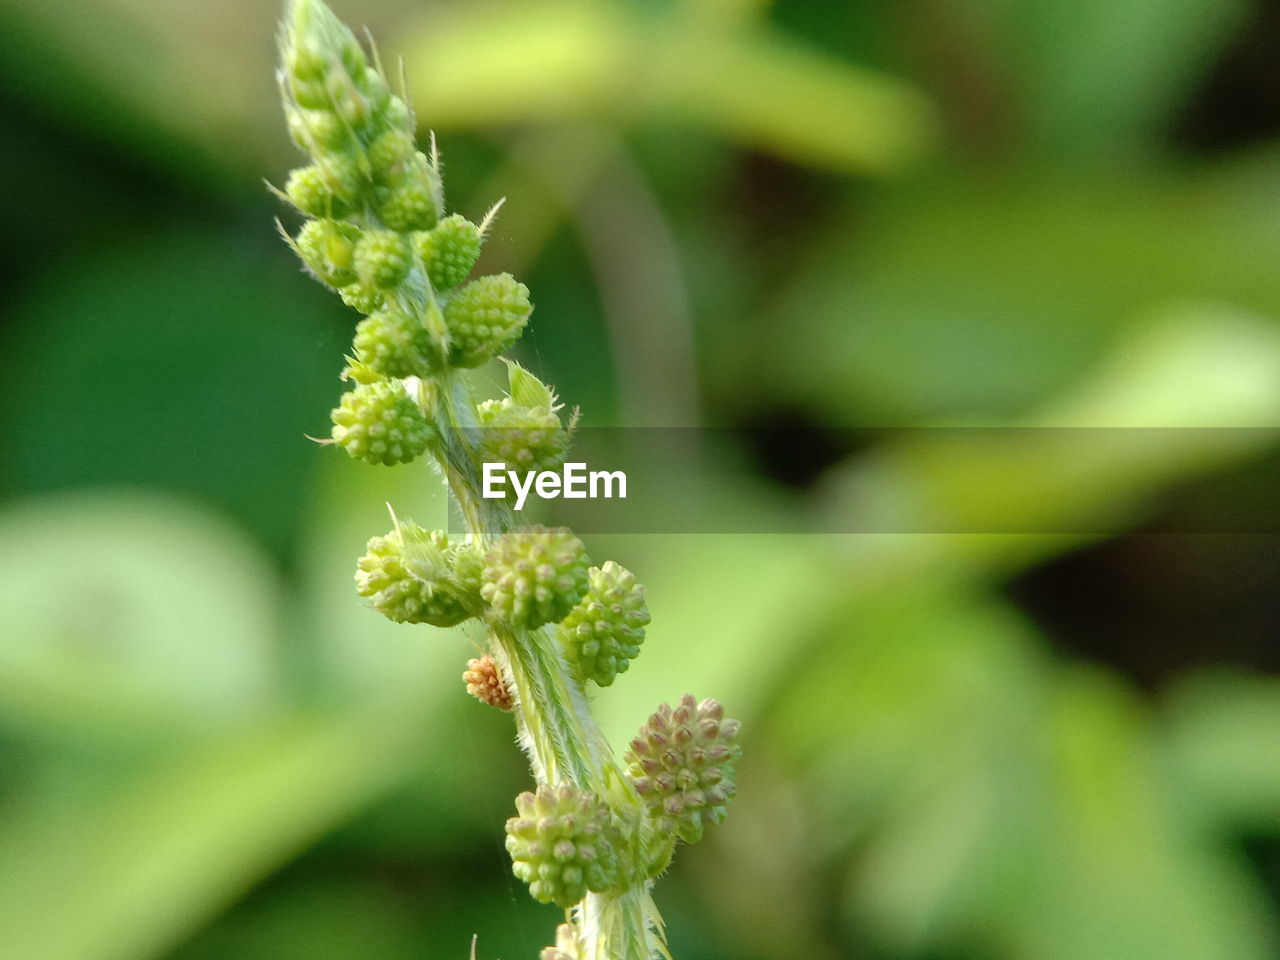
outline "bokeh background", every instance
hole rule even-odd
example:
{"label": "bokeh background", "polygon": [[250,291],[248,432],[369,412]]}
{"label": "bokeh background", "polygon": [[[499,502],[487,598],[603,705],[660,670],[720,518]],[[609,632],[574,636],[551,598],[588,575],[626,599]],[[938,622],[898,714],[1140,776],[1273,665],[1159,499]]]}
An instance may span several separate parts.
{"label": "bokeh background", "polygon": [[[519,354],[594,425],[728,427],[741,441],[721,463],[725,510],[815,516],[844,531],[849,510],[885,510],[919,526],[961,510],[991,519],[963,534],[599,536],[588,545],[646,580],[655,620],[642,658],[596,705],[619,743],[662,698],[715,694],[745,721],[747,756],[730,821],[699,847],[683,849],[657,892],[680,960],[1264,960],[1280,956],[1280,526],[1280,5],[1272,0],[512,0],[340,0],[338,14],[373,30],[389,63],[401,58],[421,120],[441,138],[451,207],[474,218],[508,196],[483,265],[520,274],[538,305]],[[528,775],[506,719],[465,697],[458,679],[475,637],[394,627],[362,608],[349,583],[353,559],[386,524],[384,500],[424,523],[444,514],[437,483],[426,468],[368,469],[305,440],[324,431],[355,315],[300,273],[271,222],[283,212],[263,187],[295,165],[272,82],[276,5],[258,0],[0,0],[0,497],[0,956],[8,960],[395,960],[464,956],[475,932],[481,958],[531,958],[549,940],[557,911],[533,904],[510,876],[501,827]],[[912,427],[952,424],[1179,428],[1151,430],[1142,444],[1051,448],[953,450]]]}

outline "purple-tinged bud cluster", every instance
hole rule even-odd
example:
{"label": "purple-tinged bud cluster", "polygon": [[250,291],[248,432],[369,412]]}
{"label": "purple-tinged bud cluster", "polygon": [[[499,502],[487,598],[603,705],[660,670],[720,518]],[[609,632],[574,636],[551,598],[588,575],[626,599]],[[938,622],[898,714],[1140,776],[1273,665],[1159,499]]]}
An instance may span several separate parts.
{"label": "purple-tinged bud cluster", "polygon": [[659,821],[663,829],[690,843],[701,840],[706,823],[721,823],[726,815],[726,805],[735,794],[734,767],[742,752],[737,743],[741,725],[736,720],[724,719],[722,705],[712,698],[699,702],[686,693],[674,709],[663,703],[631,742],[626,757],[633,785],[647,806],[649,815]]}

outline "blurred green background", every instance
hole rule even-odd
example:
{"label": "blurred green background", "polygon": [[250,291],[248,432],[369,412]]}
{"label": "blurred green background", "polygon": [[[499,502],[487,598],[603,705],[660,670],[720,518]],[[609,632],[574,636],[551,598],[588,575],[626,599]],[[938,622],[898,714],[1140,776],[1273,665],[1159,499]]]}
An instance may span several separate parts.
{"label": "blurred green background", "polygon": [[[634,670],[596,699],[602,722],[620,744],[658,702],[688,691],[722,698],[745,723],[747,756],[732,817],[700,847],[683,849],[657,891],[678,960],[1264,960],[1280,953],[1280,527],[1218,524],[1243,502],[1275,520],[1280,454],[1280,426],[1280,4],[1272,0],[549,0],[346,0],[338,15],[371,28],[389,61],[402,58],[420,118],[440,135],[451,208],[477,219],[498,196],[509,197],[482,264],[526,279],[538,306],[520,354],[594,425],[717,426],[741,431],[741,455],[724,460],[725,509],[827,517],[834,530],[868,508],[922,523],[960,509],[1050,532],[1092,520],[1115,535],[596,536],[592,554],[619,559],[649,585],[654,625]],[[273,230],[278,208],[263,186],[295,164],[273,86],[275,4],[244,0],[0,0],[0,350],[5,366],[0,454],[0,956],[8,960],[386,960],[465,956],[473,932],[482,958],[532,958],[550,939],[557,911],[533,904],[510,876],[501,827],[528,776],[507,720],[464,696],[459,678],[475,637],[395,627],[361,608],[349,575],[366,538],[386,529],[384,500],[423,523],[444,517],[438,485],[425,466],[373,471],[305,441],[324,432],[355,315],[302,275]],[[955,456],[909,428],[928,424],[1215,427],[1097,456],[1004,450]]]}

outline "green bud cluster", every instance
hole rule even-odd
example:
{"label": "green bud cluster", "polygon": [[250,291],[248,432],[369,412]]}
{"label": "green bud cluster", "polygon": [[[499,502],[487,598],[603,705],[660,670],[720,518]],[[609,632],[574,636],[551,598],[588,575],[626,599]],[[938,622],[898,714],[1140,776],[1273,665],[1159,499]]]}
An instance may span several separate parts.
{"label": "green bud cluster", "polygon": [[396,379],[412,376],[427,377],[440,365],[433,341],[426,330],[412,314],[397,308],[391,308],[373,313],[357,325],[353,342],[354,359],[382,377]]}
{"label": "green bud cluster", "polygon": [[626,755],[633,785],[661,829],[690,843],[700,841],[706,823],[721,823],[726,815],[726,804],[737,793],[733,778],[735,765],[742,752],[736,742],[741,728],[737,720],[724,720],[722,706],[712,698],[699,702],[686,693],[674,709],[663,703],[634,738]]}
{"label": "green bud cluster", "polygon": [[633,574],[613,561],[607,561],[603,566],[589,570],[589,587],[587,593],[559,625],[558,631],[566,656],[581,680],[592,680],[601,686],[611,686],[618,674],[626,671],[639,652],[650,617],[645,601],[644,587],[637,582]]}
{"label": "green bud cluster", "polygon": [[[442,218],[444,199],[438,159],[417,149],[413,113],[403,99],[391,91],[375,55],[371,60],[353,34],[318,0],[291,0],[280,42],[282,66],[279,76],[289,131],[311,162],[291,172],[280,195],[308,219],[288,240],[309,272],[367,318],[357,326],[351,351],[360,383],[372,389],[350,392],[334,415],[333,440],[358,458],[378,463],[404,462],[424,452],[420,419],[410,414],[394,387],[373,390],[376,381],[443,377],[450,367],[476,367],[492,359],[520,337],[532,309],[527,288],[506,273],[465,282],[480,254],[484,230],[457,214]],[[421,421],[434,419],[437,411],[420,402]],[[398,432],[398,439],[386,440],[383,432]],[[423,399],[404,392],[410,403]]]}
{"label": "green bud cluster", "polygon": [[437,223],[441,201],[441,185],[436,163],[415,148],[413,115],[403,100],[393,94],[376,64],[371,64],[357,40],[322,3],[300,1],[291,4],[291,16],[281,37],[282,68],[279,79],[284,94],[287,123],[295,142],[310,155],[314,163],[292,174],[284,194],[305,215],[337,218],[370,213],[394,232],[429,230]]}
{"label": "green bud cluster", "polygon": [[444,306],[444,317],[450,337],[450,362],[456,367],[471,368],[481,366],[509,347],[522,333],[532,310],[528,288],[508,274],[481,277],[459,288],[450,295]]}
{"label": "green bud cluster", "polygon": [[[379,64],[320,0],[287,0],[279,77],[290,134],[310,158],[277,191],[305,220],[285,237],[310,273],[361,314],[342,378],[351,385],[332,414],[331,442],[359,460],[392,466],[429,453],[447,481],[473,536],[462,540],[394,518],[393,530],[370,540],[354,574],[357,592],[391,621],[449,627],[480,617],[487,627],[488,652],[470,660],[462,677],[470,694],[513,715],[541,786],[516,798],[518,814],[506,824],[514,872],[537,900],[577,909],[540,960],[575,960],[580,957],[665,955],[646,886],[668,864],[677,839],[698,840],[707,822],[720,822],[734,790],[738,727],[712,699],[661,706],[631,743],[623,772],[591,718],[582,685],[610,686],[639,653],[650,619],[643,588],[628,570],[611,561],[594,568],[581,541],[566,528],[509,529],[510,509],[479,498],[481,462],[520,472],[557,470],[565,461],[577,416],[561,419],[562,406],[549,386],[502,354],[521,336],[532,311],[528,288],[507,273],[471,278],[496,206],[479,225],[457,214],[446,216],[438,154],[417,149],[413,111],[389,86]],[[497,358],[507,363],[507,395],[475,403],[465,371]],[[580,784],[609,785],[595,795]]]}
{"label": "green bud cluster", "polygon": [[501,535],[485,556],[480,594],[488,606],[488,617],[518,628],[534,628],[564,619],[587,591],[590,562],[584,544],[567,529],[535,526]]}
{"label": "green bud cluster", "polygon": [[505,360],[508,368],[509,395],[499,400],[486,400],[477,407],[477,420],[480,427],[476,441],[477,459],[483,463],[502,463],[504,470],[528,471],[556,470],[563,464],[568,451],[572,428],[566,430],[557,413],[562,408],[551,389],[518,364]]}
{"label": "green bud cluster", "polygon": [[553,787],[546,785],[539,786],[536,793],[524,792],[515,799],[519,816],[507,820],[506,847],[512,858],[514,875],[528,883],[534,899],[567,908],[582,900],[588,890],[605,891],[617,884],[619,876],[618,858],[610,839],[612,831],[611,814],[607,804],[590,791],[566,783]]}
{"label": "green bud cluster", "polygon": [[440,222],[432,231],[415,234],[416,251],[424,265],[433,288],[438,291],[447,291],[465,281],[480,256],[483,238],[479,227],[457,214],[453,214]]}
{"label": "green bud cluster", "polygon": [[548,407],[521,407],[509,398],[484,401],[477,409],[477,419],[482,430],[477,445],[477,456],[482,463],[502,463],[504,470],[525,471],[556,470],[564,463],[569,444],[569,437],[558,416]]}
{"label": "green bud cluster", "polygon": [[443,531],[429,531],[409,521],[398,521],[388,534],[369,540],[366,554],[359,559],[355,576],[357,593],[371,599],[373,607],[395,623],[425,623],[441,627],[453,626],[479,613],[481,606],[479,594],[480,555],[467,543],[451,543]]}
{"label": "green bud cluster", "polygon": [[341,404],[330,413],[333,424],[332,439],[352,457],[374,464],[390,465],[411,461],[427,450],[439,438],[436,429],[426,418],[401,381],[387,381],[360,383],[342,397]]}

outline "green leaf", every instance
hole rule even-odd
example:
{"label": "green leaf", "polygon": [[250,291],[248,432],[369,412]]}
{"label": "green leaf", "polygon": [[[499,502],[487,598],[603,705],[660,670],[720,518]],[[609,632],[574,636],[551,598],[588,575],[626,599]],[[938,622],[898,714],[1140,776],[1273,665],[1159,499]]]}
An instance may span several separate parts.
{"label": "green leaf", "polygon": [[6,348],[26,359],[13,367],[0,392],[11,422],[2,439],[6,488],[20,494],[102,485],[171,489],[222,507],[282,552],[296,531],[298,490],[319,453],[304,435],[327,431],[327,413],[339,392],[334,380],[349,333],[340,333],[341,306],[298,273],[289,253],[263,229],[261,250],[227,236],[165,231],[144,242],[99,249],[27,284],[27,295],[9,317],[14,326]]}
{"label": "green leaf", "polygon": [[698,128],[803,163],[882,174],[895,171],[928,151],[936,136],[933,108],[915,88],[900,80],[858,69],[764,28],[738,27],[726,18],[642,17],[617,4],[556,3],[473,8],[446,21],[434,16],[409,48],[410,76],[417,102],[431,106],[423,118],[434,127],[474,127],[603,116],[611,122],[648,121]]}
{"label": "green leaf", "polygon": [[1175,304],[1218,304],[1280,318],[1280,237],[1274,229],[1280,206],[1257,199],[1275,194],[1269,175],[1247,177],[1199,176],[1195,183],[1179,177],[1102,181],[956,179],[886,192],[869,212],[860,211],[838,225],[829,245],[815,253],[783,294],[778,311],[761,314],[756,368],[783,398],[826,414],[835,424],[866,423],[882,426],[925,418],[986,418],[1016,415],[1064,391],[1098,364],[1126,329]]}
{"label": "green leaf", "polygon": [[1172,718],[1169,755],[1181,781],[1182,791],[1189,800],[1204,807],[1208,817],[1244,828],[1274,834],[1280,831],[1280,684],[1273,678],[1259,678],[1207,672],[1187,678],[1175,692],[1170,707]]}
{"label": "green leaf", "polygon": [[12,507],[0,515],[0,636],[0,708],[11,720],[99,737],[143,727],[204,729],[239,722],[274,702],[278,681],[273,666],[277,638],[278,586],[273,569],[255,547],[204,510],[167,498],[125,492],[54,496]]}
{"label": "green leaf", "polygon": [[995,19],[1004,45],[1003,56],[1016,75],[1013,91],[1029,121],[1031,139],[1040,154],[1052,162],[1094,162],[1154,148],[1165,125],[1203,76],[1250,8],[1243,0],[1075,0],[1069,3],[1044,3],[1037,0],[1004,0],[995,4],[979,4],[982,19]]}
{"label": "green leaf", "polygon": [[0,924],[5,932],[5,949],[14,956],[58,960],[142,960],[163,955],[258,879],[403,778],[426,731],[417,702],[390,698],[368,708],[342,716],[278,718],[225,741],[189,753],[111,791],[75,795],[70,806],[39,800],[28,808],[9,812],[0,837],[6,855],[0,867]]}

